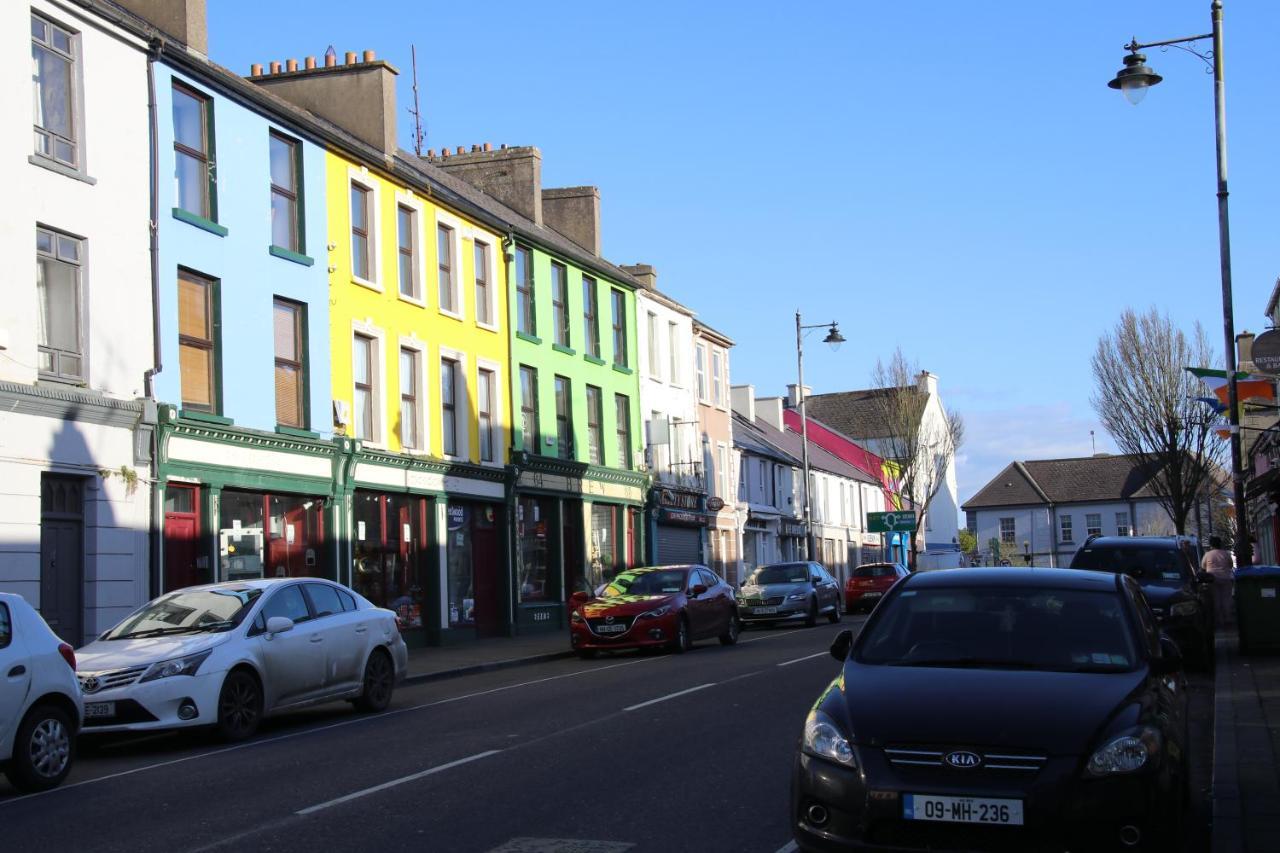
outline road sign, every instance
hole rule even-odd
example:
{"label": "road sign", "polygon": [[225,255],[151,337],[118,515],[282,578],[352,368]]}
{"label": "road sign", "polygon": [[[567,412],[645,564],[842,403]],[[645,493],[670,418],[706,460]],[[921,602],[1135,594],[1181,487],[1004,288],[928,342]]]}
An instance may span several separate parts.
{"label": "road sign", "polygon": [[908,511],[889,511],[887,512],[873,512],[867,513],[867,531],[873,533],[915,532],[917,523],[915,513]]}

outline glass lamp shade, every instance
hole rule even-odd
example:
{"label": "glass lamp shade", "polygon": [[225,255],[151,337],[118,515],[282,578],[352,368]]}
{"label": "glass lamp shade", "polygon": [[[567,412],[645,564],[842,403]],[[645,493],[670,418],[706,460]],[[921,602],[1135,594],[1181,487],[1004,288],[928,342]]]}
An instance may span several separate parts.
{"label": "glass lamp shade", "polygon": [[1142,79],[1128,78],[1121,81],[1120,88],[1122,94],[1129,103],[1135,106],[1144,99],[1150,86],[1146,79]]}

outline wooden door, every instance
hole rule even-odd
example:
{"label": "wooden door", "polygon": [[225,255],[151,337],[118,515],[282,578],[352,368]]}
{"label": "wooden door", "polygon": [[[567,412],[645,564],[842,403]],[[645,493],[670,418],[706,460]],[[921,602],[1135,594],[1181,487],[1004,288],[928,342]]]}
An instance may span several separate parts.
{"label": "wooden door", "polygon": [[42,502],[40,564],[40,612],[51,629],[66,642],[78,647],[83,641],[83,587],[84,583],[83,546],[83,478],[47,474],[42,476]]}

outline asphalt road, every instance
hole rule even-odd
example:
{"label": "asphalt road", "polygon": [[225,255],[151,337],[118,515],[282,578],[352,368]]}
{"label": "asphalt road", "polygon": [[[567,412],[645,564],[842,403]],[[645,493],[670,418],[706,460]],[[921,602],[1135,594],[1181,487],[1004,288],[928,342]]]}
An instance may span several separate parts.
{"label": "asphalt road", "polygon": [[[63,788],[20,798],[0,780],[0,849],[7,851],[279,851],[400,850],[480,853],[611,853],[615,851],[778,851],[791,849],[786,805],[790,765],[804,716],[813,699],[839,670],[825,650],[838,630],[863,621],[847,618],[841,626],[748,631],[735,648],[704,640],[687,655],[620,655],[587,662],[574,659],[400,688],[390,711],[373,717],[355,714],[343,703],[270,721],[254,741],[228,748],[196,733],[91,740]],[[1211,709],[1211,698],[1201,686],[1197,703]]]}

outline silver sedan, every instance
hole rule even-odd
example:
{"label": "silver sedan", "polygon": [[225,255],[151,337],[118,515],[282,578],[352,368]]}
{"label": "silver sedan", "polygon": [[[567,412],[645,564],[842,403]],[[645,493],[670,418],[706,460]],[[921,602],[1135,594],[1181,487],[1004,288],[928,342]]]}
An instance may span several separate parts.
{"label": "silver sedan", "polygon": [[739,617],[745,623],[770,623],[789,620],[803,620],[808,627],[815,625],[820,615],[825,614],[831,623],[839,622],[841,618],[839,583],[817,562],[791,562],[762,566],[754,570],[737,593]]}

